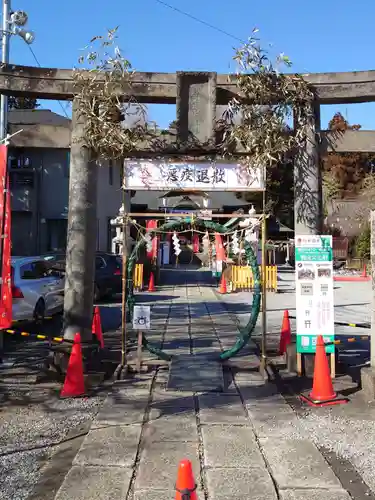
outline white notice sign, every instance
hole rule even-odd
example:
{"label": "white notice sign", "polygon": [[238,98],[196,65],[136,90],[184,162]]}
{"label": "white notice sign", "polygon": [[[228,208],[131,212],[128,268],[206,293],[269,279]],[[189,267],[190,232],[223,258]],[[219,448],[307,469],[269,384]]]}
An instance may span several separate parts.
{"label": "white notice sign", "polygon": [[150,161],[133,161],[125,160],[124,165],[124,188],[134,190],[162,190],[189,189],[201,191],[250,191],[260,191],[264,189],[262,169],[256,168],[249,170],[239,163],[209,162],[194,163],[182,162]]}
{"label": "white notice sign", "polygon": [[295,235],[295,242],[296,280],[297,353],[315,353],[317,335],[322,335],[325,342],[329,344],[325,350],[329,353],[334,352],[334,305],[333,282],[332,243],[332,236],[326,235]]}
{"label": "white notice sign", "polygon": [[151,326],[151,315],[150,306],[142,305],[135,305],[133,311],[133,330],[149,330]]}

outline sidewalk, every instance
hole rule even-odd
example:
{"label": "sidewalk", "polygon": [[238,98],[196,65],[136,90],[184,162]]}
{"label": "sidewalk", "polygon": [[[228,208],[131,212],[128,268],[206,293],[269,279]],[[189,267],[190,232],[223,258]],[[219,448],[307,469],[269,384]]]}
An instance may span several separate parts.
{"label": "sidewalk", "polygon": [[[295,414],[272,384],[266,384],[257,371],[258,359],[249,350],[245,355],[234,359],[224,373],[225,387],[223,393],[192,393],[165,391],[169,368],[163,365],[152,373],[142,374],[115,384],[112,393],[106,400],[74,460],[73,465],[56,496],[56,500],[126,500],[148,500],[173,499],[178,462],[186,457],[192,461],[200,500],[243,500],[247,498],[254,500],[301,500],[307,498],[317,500],[349,500],[349,496],[316,447],[303,432]],[[212,288],[194,279],[192,273],[183,273],[185,284],[163,287],[159,292],[146,296],[152,303],[152,331],[148,338],[164,343],[165,350],[174,354],[192,354],[217,351],[232,345],[238,332],[234,320],[229,317],[223,304]],[[245,364],[247,369],[237,369]]]}

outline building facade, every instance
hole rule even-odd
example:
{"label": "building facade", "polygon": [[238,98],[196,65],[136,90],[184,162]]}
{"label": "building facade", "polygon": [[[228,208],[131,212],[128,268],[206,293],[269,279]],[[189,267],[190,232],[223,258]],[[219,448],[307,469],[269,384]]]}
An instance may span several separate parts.
{"label": "building facade", "polygon": [[[9,134],[22,131],[13,137],[9,146],[8,163],[10,179],[12,219],[12,255],[36,255],[51,251],[66,250],[69,185],[70,143],[71,120],[47,110],[16,110],[9,112]],[[121,180],[121,169],[119,164],[109,162],[99,166],[98,183],[97,227],[97,250],[110,251],[114,234],[109,221],[116,216],[122,201]]]}

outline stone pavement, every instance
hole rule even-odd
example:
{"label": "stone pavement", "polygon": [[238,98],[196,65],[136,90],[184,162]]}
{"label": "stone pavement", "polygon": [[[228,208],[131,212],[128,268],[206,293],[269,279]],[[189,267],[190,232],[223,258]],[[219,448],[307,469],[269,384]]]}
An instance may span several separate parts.
{"label": "stone pavement", "polygon": [[[349,496],[314,444],[301,431],[296,415],[273,385],[266,383],[257,370],[259,361],[249,347],[245,354],[233,359],[224,371],[225,387],[222,393],[196,393],[165,391],[168,375],[168,365],[161,365],[152,372],[135,375],[131,378],[115,383],[112,393],[108,396],[74,460],[73,465],[56,496],[56,500],[146,500],[173,499],[178,464],[181,459],[188,458],[193,462],[199,500],[249,499],[256,500],[301,500],[307,498],[317,500],[349,500]],[[177,275],[184,280],[179,284],[164,287],[158,292],[145,297],[152,303],[152,330],[148,337],[175,355],[217,352],[232,345],[238,330],[235,322],[227,313],[221,297],[209,286],[201,282],[199,273],[186,272]]]}

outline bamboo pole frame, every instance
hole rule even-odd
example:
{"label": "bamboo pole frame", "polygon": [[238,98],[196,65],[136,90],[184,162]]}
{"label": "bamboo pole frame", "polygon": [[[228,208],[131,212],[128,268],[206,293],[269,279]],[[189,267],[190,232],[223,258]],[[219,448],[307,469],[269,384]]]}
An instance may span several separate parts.
{"label": "bamboo pole frame", "polygon": [[[153,218],[151,219],[159,218],[166,219],[171,217],[184,218],[190,218],[192,217],[199,218],[199,212],[189,213],[169,213],[166,215],[160,212],[149,212],[151,213],[143,212],[130,212],[126,214],[128,217],[132,217]],[[230,213],[228,214],[218,213],[216,214],[212,214],[212,218],[229,218],[227,219],[236,218],[249,218],[249,214],[244,214]],[[263,214],[256,214],[252,216],[258,218],[263,217]]]}
{"label": "bamboo pole frame", "polygon": [[261,273],[262,287],[262,328],[261,351],[261,356],[260,371],[264,374],[266,370],[267,362],[267,302],[266,297],[267,293],[266,272],[266,233],[267,227],[266,223],[267,219],[265,216],[266,196],[266,191],[263,191],[263,197],[262,202],[263,208],[262,231],[261,257],[262,263]]}
{"label": "bamboo pole frame", "polygon": [[[199,219],[199,215],[205,210],[198,210],[194,212],[180,213],[152,212],[147,213],[143,212],[129,212],[125,210],[126,200],[126,195],[130,190],[126,185],[125,175],[122,189],[123,191],[123,205],[124,209],[123,220],[123,259],[122,280],[123,284],[122,297],[122,313],[121,336],[121,366],[124,367],[127,361],[126,354],[127,338],[126,321],[126,285],[127,273],[126,269],[127,263],[127,245],[126,230],[129,219],[134,218],[152,219],[185,218],[194,218]],[[266,300],[265,296],[266,292],[266,266],[262,265],[262,305],[263,303],[262,313],[263,317],[262,326],[263,331],[262,336],[262,354],[259,371],[264,371],[266,367]],[[253,214],[252,217],[262,219],[262,262],[265,262],[266,248],[266,221],[265,210],[266,188],[260,189],[243,189],[241,191],[256,192],[262,192],[263,196],[263,209],[261,214]],[[245,219],[249,218],[249,214],[232,212],[233,213],[212,213],[211,219],[225,219],[240,218]],[[139,342],[138,343],[138,357],[141,357]],[[178,255],[176,261],[176,268],[178,265]],[[241,190],[235,189],[233,193]]]}
{"label": "bamboo pole frame", "polygon": [[126,366],[126,352],[127,340],[126,317],[126,291],[127,269],[127,259],[128,255],[127,248],[127,231],[128,215],[126,209],[126,197],[127,191],[123,189],[122,200],[124,210],[122,227],[123,233],[122,258],[123,256],[122,269],[122,293],[121,328],[121,366],[124,367]]}

